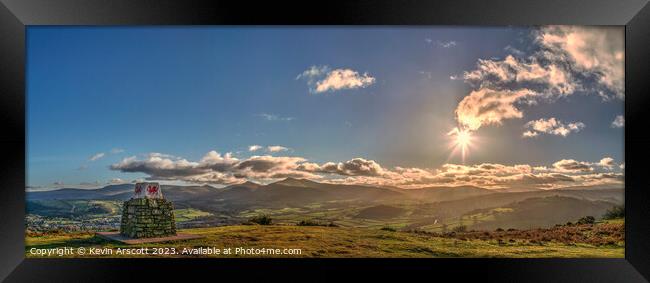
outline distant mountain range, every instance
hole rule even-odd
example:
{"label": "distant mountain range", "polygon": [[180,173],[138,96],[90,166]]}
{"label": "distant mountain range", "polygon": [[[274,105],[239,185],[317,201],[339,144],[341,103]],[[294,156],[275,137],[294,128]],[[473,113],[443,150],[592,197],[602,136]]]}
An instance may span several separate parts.
{"label": "distant mountain range", "polygon": [[[248,182],[220,188],[209,186],[182,186],[162,185],[162,191],[165,197],[173,202],[176,209],[190,208],[208,212],[238,221],[257,210],[282,214],[285,219],[306,218],[311,217],[342,221],[351,225],[366,225],[365,219],[376,221],[403,221],[407,228],[430,227],[441,221],[452,223],[467,215],[482,215],[483,219],[473,226],[485,228],[504,227],[540,227],[571,221],[586,215],[601,216],[610,208],[624,203],[624,188],[600,187],[590,187],[549,190],[493,190],[471,186],[445,187],[430,187],[418,189],[320,183],[303,179],[288,178],[277,182],[265,185]],[[133,184],[108,185],[99,189],[64,189],[36,192],[27,192],[28,212],[44,215],[70,214],[76,208],[78,213],[82,213],[80,201],[123,201],[133,197]],[[104,204],[94,204],[89,209],[112,211],[116,210]]]}
{"label": "distant mountain range", "polygon": [[[204,200],[214,200],[235,203],[265,202],[270,205],[276,204],[281,205],[299,204],[307,202],[346,201],[371,201],[404,200],[439,201],[458,199],[496,193],[492,190],[470,186],[448,187],[433,187],[418,189],[405,189],[380,187],[360,185],[348,185],[321,183],[303,179],[287,178],[280,181],[266,185],[249,182],[218,188],[206,185],[200,186],[184,186],[162,185],[162,190],[165,197],[173,201]],[[79,189],[67,188],[49,191],[27,192],[27,200],[127,200],[133,195],[133,184],[121,184],[119,185],[111,185],[97,189]]]}
{"label": "distant mountain range", "polygon": [[[614,203],[623,203],[623,188],[574,188],[550,190],[518,191],[497,191],[471,186],[445,187],[430,187],[418,189],[404,189],[357,185],[349,185],[321,183],[304,179],[288,178],[277,182],[265,185],[249,182],[218,188],[206,185],[200,186],[182,186],[162,185],[162,191],[166,198],[179,203],[195,206],[212,206],[216,205],[231,207],[288,207],[301,206],[311,203],[344,202],[379,203],[394,202],[440,203],[444,205],[462,200],[466,208],[479,208],[488,203],[493,206],[534,197],[541,197],[558,195],[582,199],[608,201]],[[111,185],[98,189],[62,189],[50,191],[27,192],[27,200],[127,200],[133,195],[133,184],[123,184],[119,185]]]}

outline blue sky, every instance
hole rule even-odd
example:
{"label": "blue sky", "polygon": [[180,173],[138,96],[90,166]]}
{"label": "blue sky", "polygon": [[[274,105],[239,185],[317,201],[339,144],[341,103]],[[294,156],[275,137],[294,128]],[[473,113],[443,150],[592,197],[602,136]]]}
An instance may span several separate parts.
{"label": "blue sky", "polygon": [[[333,27],[273,28],[251,27],[29,27],[27,41],[27,131],[28,187],[81,187],[146,178],[171,182],[205,182],[223,186],[238,178],[264,182],[292,175],[342,181],[379,182],[377,178],[397,178],[400,168],[423,168],[434,177],[445,164],[477,165],[488,163],[557,167],[552,164],[565,159],[590,164],[595,170],[580,172],[561,171],[572,176],[617,170],[596,165],[603,157],[611,157],[618,168],[623,162],[623,127],[611,126],[617,115],[623,115],[623,101],[610,79],[618,73],[608,65],[593,66],[581,55],[606,56],[600,49],[579,51],[553,41],[539,43],[539,29],[507,27]],[[521,66],[565,66],[556,62],[530,58],[542,50],[563,54],[574,64],[566,70],[580,89],[557,94],[545,80],[536,80],[533,87],[520,83],[496,82],[484,68],[479,84],[465,75],[480,69],[479,58],[498,64],[511,54]],[[532,88],[537,92],[517,100],[515,104],[522,117],[501,118],[496,124],[483,121],[478,129],[469,129],[455,110],[470,93],[489,88],[511,94],[513,88]],[[251,174],[244,178],[232,170],[212,171],[199,161],[211,150],[237,159],[238,164],[254,156],[299,157],[305,160],[276,163],[276,175],[239,166]],[[583,123],[563,136],[546,127],[533,138],[522,137],[522,133],[533,128],[531,121],[552,118],[562,122],[566,131],[573,122]],[[472,144],[464,160],[449,149],[456,142],[448,133],[456,127],[471,132]],[[368,78],[361,86],[345,83],[320,93],[314,89],[338,72],[352,71],[350,79]],[[597,40],[601,30],[574,31],[586,40]],[[193,169],[191,176],[159,167],[167,161],[176,169]],[[313,67],[322,72],[311,77],[299,75]],[[364,171],[354,168],[353,158],[362,158]],[[547,30],[548,34],[567,35],[574,30]],[[316,169],[297,168],[304,163],[316,164]],[[288,149],[272,152],[266,147],[275,145]],[[249,152],[250,145],[259,145],[264,148]],[[153,160],[151,152],[167,156]]]}

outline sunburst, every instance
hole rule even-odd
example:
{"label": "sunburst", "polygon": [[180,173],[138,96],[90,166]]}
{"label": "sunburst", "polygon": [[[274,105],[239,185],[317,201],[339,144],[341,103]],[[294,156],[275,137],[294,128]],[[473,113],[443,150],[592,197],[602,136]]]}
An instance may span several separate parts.
{"label": "sunburst", "polygon": [[450,147],[453,148],[450,158],[459,150],[461,154],[461,159],[464,164],[465,160],[470,148],[473,146],[473,142],[475,138],[470,130],[455,128],[446,134],[451,137]]}

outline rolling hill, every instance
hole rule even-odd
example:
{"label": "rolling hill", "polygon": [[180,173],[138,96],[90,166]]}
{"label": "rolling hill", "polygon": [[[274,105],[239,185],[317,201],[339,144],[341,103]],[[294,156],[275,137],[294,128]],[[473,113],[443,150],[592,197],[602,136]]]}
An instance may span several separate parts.
{"label": "rolling hill", "polygon": [[[207,186],[161,186],[165,197],[174,202],[175,209],[193,209],[211,214],[220,223],[240,223],[248,217],[259,214],[270,214],[276,219],[289,223],[307,219],[313,219],[331,222],[341,221],[345,226],[363,226],[388,224],[400,227],[422,228],[443,223],[451,223],[463,215],[480,213],[491,216],[492,222],[479,221],[485,228],[502,227],[540,227],[562,223],[587,215],[598,217],[612,206],[624,204],[624,192],[622,188],[575,188],[551,190],[497,191],[471,186],[447,187],[433,187],[414,189],[321,183],[302,179],[289,178],[265,185],[249,182],[218,188]],[[49,216],[79,215],[83,210],[74,211],[71,205],[75,200],[77,208],[86,207],[93,213],[109,212],[91,201],[111,201],[119,203],[132,197],[133,184],[107,186],[95,190],[68,189],[40,192],[27,192],[28,213]],[[495,213],[492,209],[508,208],[513,213]]]}

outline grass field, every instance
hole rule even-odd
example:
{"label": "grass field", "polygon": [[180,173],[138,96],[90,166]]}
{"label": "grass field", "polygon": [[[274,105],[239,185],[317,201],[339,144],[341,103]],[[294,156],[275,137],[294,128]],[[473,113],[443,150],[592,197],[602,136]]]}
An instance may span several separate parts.
{"label": "grass field", "polygon": [[[179,254],[182,250],[202,247],[227,248],[240,248],[301,249],[300,255],[208,255],[215,257],[235,257],[239,256],[258,257],[521,257],[610,258],[624,258],[624,242],[602,245],[593,245],[586,243],[566,243],[551,241],[532,243],[526,240],[516,239],[509,241],[502,241],[495,239],[461,239],[453,237],[442,237],[430,234],[388,231],[372,228],[331,227],[276,225],[267,226],[247,225],[207,228],[187,229],[178,232],[201,235],[205,238],[184,241],[130,246],[104,240],[91,233],[31,234],[26,237],[26,256],[32,258],[42,257],[29,252],[38,249],[69,247],[75,249],[82,247],[86,249],[107,247],[114,250],[118,248],[175,248]],[[87,255],[83,257],[159,257],[160,255]],[[166,255],[166,257],[197,257],[189,254]],[[80,257],[77,253],[65,257]]]}
{"label": "grass field", "polygon": [[175,220],[178,222],[183,222],[193,220],[202,217],[214,215],[212,213],[190,208],[186,208],[184,209],[176,209],[174,210]]}

